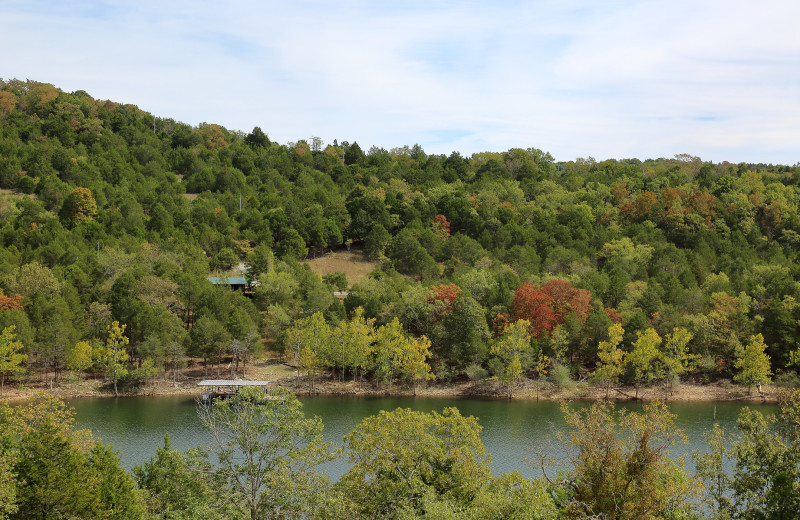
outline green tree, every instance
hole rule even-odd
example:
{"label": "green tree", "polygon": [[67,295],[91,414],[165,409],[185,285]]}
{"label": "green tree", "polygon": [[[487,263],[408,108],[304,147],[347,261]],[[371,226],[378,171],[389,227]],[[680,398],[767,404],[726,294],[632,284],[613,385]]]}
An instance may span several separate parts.
{"label": "green tree", "polygon": [[[573,411],[565,404],[561,407],[570,431],[557,434],[557,438],[564,443],[565,457],[557,462],[567,467],[565,478],[555,485],[560,489],[562,504],[566,518],[604,518],[610,520],[634,520],[650,518],[687,518],[692,508],[692,501],[696,494],[697,486],[684,470],[682,459],[676,460],[670,457],[669,448],[678,442],[685,443],[685,435],[673,425],[674,417],[662,402],[654,402],[646,405],[642,413],[614,411],[609,403],[596,403],[589,407]],[[542,455],[543,468],[549,457]]]}
{"label": "green tree", "polygon": [[0,396],[3,396],[3,389],[6,377],[10,375],[24,373],[25,370],[21,363],[29,356],[20,352],[23,348],[22,342],[17,341],[14,333],[15,327],[13,325],[3,329],[2,333],[0,333]]}
{"label": "green tree", "polygon": [[624,330],[621,324],[615,324],[608,328],[609,340],[599,342],[597,353],[599,360],[595,369],[591,374],[593,380],[604,385],[606,389],[606,399],[608,399],[610,387],[617,384],[624,371],[625,357],[625,352],[618,347],[622,342],[624,334]]}
{"label": "green tree", "polygon": [[344,438],[352,468],[336,484],[362,518],[402,518],[402,512],[421,513],[423,498],[429,493],[459,505],[467,505],[477,492],[490,478],[489,459],[480,437],[480,427],[475,417],[462,417],[456,408],[447,408],[440,414],[436,412],[425,413],[399,408],[391,412],[382,411],[376,416],[366,418]]}
{"label": "green tree", "polygon": [[4,441],[0,447],[0,455],[13,453],[11,473],[15,477],[16,491],[14,518],[22,520],[52,518],[106,518],[116,520],[135,520],[143,517],[142,503],[129,474],[120,467],[118,456],[109,448],[93,440],[89,431],[72,431],[73,414],[62,401],[41,393],[24,405],[11,407],[6,404],[0,406],[0,439]]}
{"label": "green tree", "polygon": [[687,329],[675,327],[671,333],[666,336],[659,359],[663,372],[669,395],[672,395],[674,381],[689,371],[690,365],[696,356],[689,354],[689,342],[692,340],[693,336]]}
{"label": "green tree", "polygon": [[97,205],[90,189],[82,187],[76,187],[65,200],[62,206],[61,213],[64,220],[69,223],[88,222],[93,220],[97,213]]}
{"label": "green tree", "polygon": [[385,228],[379,223],[378,223],[373,226],[364,240],[365,246],[365,252],[368,258],[376,260],[382,256],[391,239],[391,236]]}
{"label": "green tree", "polygon": [[374,352],[373,343],[375,338],[374,319],[368,319],[364,317],[364,311],[362,307],[356,307],[351,320],[342,320],[339,325],[331,330],[331,344],[328,350],[329,357],[337,360],[332,366],[339,366],[342,379],[346,368],[352,370],[354,381],[359,374],[368,369],[372,361],[372,356]]}
{"label": "green tree", "polygon": [[163,446],[158,448],[155,455],[141,466],[135,466],[133,472],[137,485],[143,492],[148,513],[155,519],[174,520],[192,520],[196,519],[221,520],[237,518],[237,512],[226,494],[228,490],[227,483],[214,471],[214,467],[207,459],[207,453],[197,448],[183,452],[173,449],[167,434]]}
{"label": "green tree", "polygon": [[253,519],[282,519],[310,514],[327,485],[327,479],[317,470],[317,466],[334,458],[334,452],[323,440],[321,434],[323,427],[320,418],[306,418],[301,404],[294,395],[280,388],[272,389],[269,396],[259,389],[247,387],[228,400],[214,400],[211,404],[198,407],[199,417],[214,439],[214,449],[219,459],[219,473],[231,492],[229,499],[241,515]]}
{"label": "green tree", "polygon": [[[773,520],[795,518],[800,507],[800,397],[800,390],[782,392],[779,396],[779,413],[765,417],[762,413],[746,408],[741,412],[737,422],[738,436],[727,435],[721,428],[716,427],[707,437],[710,451],[694,454],[699,477],[705,482],[708,493],[706,502],[715,519],[758,519]],[[734,468],[731,473],[726,470],[732,463]]]}
{"label": "green tree", "polygon": [[205,368],[209,359],[217,359],[217,374],[219,375],[222,355],[230,344],[231,339],[230,334],[226,331],[224,325],[214,317],[204,316],[197,320],[191,330],[190,335],[193,352],[203,357]]}
{"label": "green tree", "polygon": [[386,382],[390,387],[398,370],[399,356],[408,340],[406,334],[397,318],[395,318],[390,323],[380,326],[375,332],[374,355],[373,368],[376,380]]}
{"label": "green tree", "polygon": [[252,279],[256,278],[262,274],[272,272],[275,262],[274,255],[268,245],[264,243],[259,243],[247,257],[248,276]]}
{"label": "green tree", "polygon": [[513,395],[513,391],[530,362],[532,353],[530,345],[530,322],[522,319],[512,324],[496,342],[491,346],[490,353],[496,356],[500,363],[498,377],[505,386],[507,396],[510,400]]}
{"label": "green tree", "polygon": [[318,313],[298,321],[287,331],[285,346],[287,354],[293,356],[298,368],[298,378],[301,372],[305,371],[309,382],[309,386],[313,389],[315,373],[322,366],[323,360],[329,359],[329,351],[333,345],[331,339],[332,333],[331,328],[325,321],[322,313]]}
{"label": "green tree", "polygon": [[440,520],[554,520],[559,519],[559,512],[543,480],[531,480],[523,478],[519,473],[513,472],[491,479],[477,491],[473,499],[467,505],[442,498],[432,492],[426,493],[422,499],[422,512],[406,509],[398,513],[398,520],[418,520],[434,518]]}
{"label": "green tree", "polygon": [[734,376],[734,380],[748,384],[748,394],[750,393],[753,385],[758,386],[760,392],[761,384],[768,384],[771,380],[770,356],[765,353],[767,347],[761,334],[751,336],[749,343],[745,347],[741,349],[734,363],[735,368],[741,371]]}

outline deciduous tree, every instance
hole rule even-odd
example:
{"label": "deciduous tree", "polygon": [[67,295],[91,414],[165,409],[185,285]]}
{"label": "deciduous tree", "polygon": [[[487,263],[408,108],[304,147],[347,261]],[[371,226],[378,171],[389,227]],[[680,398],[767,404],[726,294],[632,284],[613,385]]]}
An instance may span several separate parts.
{"label": "deciduous tree", "polygon": [[2,333],[0,333],[0,396],[3,396],[3,389],[6,378],[11,375],[23,373],[25,369],[22,363],[28,356],[20,352],[23,348],[22,342],[17,341],[14,333],[15,327],[13,325],[3,329]]}
{"label": "deciduous tree", "polygon": [[352,467],[341,479],[337,485],[352,502],[361,518],[401,518],[400,513],[421,513],[423,499],[428,493],[460,505],[468,504],[475,494],[490,478],[489,459],[480,437],[481,428],[475,417],[462,417],[456,408],[445,409],[441,414],[436,412],[425,413],[399,408],[391,412],[382,411],[377,415],[365,419],[344,438]]}
{"label": "deciduous tree", "polygon": [[214,400],[210,405],[202,405],[197,409],[201,420],[214,439],[214,450],[219,460],[219,472],[229,488],[231,502],[239,513],[254,520],[296,518],[310,513],[328,481],[316,467],[332,459],[335,451],[322,440],[322,421],[317,417],[308,419],[302,410],[302,405],[292,393],[280,388],[272,388],[269,397],[257,388],[247,387],[228,400]]}
{"label": "deciduous tree", "polygon": [[637,398],[641,384],[651,382],[658,374],[658,368],[655,364],[659,355],[658,348],[663,340],[653,328],[649,328],[642,332],[637,332],[637,338],[634,343],[631,351],[626,355],[626,361],[633,369],[636,393]]}
{"label": "deciduous tree", "polygon": [[115,398],[118,396],[118,382],[128,374],[128,365],[129,355],[125,347],[129,344],[129,338],[124,335],[126,324],[121,325],[117,320],[107,327],[107,337],[104,345],[99,348],[95,355],[98,362],[103,368],[107,377],[113,385]]}
{"label": "deciduous tree", "polygon": [[530,343],[530,323],[523,319],[516,322],[506,329],[505,333],[491,346],[490,352],[498,357],[500,364],[500,372],[498,376],[506,388],[507,398],[512,399],[513,391],[524,372],[530,363],[532,353]]}
{"label": "deciduous tree", "polygon": [[608,332],[609,340],[599,342],[597,354],[599,361],[595,369],[591,374],[593,380],[604,385],[606,389],[606,399],[608,399],[610,387],[618,383],[620,376],[624,373],[625,351],[619,348],[623,340],[624,330],[621,324],[617,323],[608,328]]}
{"label": "deciduous tree", "polygon": [[751,337],[749,342],[740,352],[733,365],[741,371],[734,376],[734,380],[748,384],[748,393],[750,393],[753,385],[757,385],[760,391],[760,385],[770,383],[772,372],[770,366],[770,357],[765,352],[767,347],[761,334],[758,334]]}
{"label": "deciduous tree", "polygon": [[[684,433],[673,425],[674,417],[663,403],[656,402],[646,405],[642,413],[614,411],[609,403],[596,403],[587,408],[572,411],[565,403],[561,408],[570,431],[557,435],[564,444],[565,456],[559,463],[567,466],[566,477],[558,486],[566,499],[561,502],[567,518],[603,518],[611,520],[629,520],[651,518],[684,518],[690,511],[698,487],[683,468],[683,460],[670,457],[669,448],[677,443],[686,443]],[[543,463],[550,457],[542,457]]]}

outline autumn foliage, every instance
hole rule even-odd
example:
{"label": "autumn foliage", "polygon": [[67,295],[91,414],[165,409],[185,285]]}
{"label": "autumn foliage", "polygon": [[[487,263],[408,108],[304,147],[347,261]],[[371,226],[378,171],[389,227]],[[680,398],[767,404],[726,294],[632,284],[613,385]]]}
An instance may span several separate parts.
{"label": "autumn foliage", "polygon": [[23,296],[19,295],[16,295],[12,297],[5,295],[1,289],[0,291],[0,311],[5,311],[17,309],[22,309],[22,304]]}
{"label": "autumn foliage", "polygon": [[459,293],[461,289],[458,285],[452,284],[443,284],[431,287],[432,294],[429,298],[429,302],[440,301],[445,302],[444,312],[448,313],[453,310],[453,305],[458,298]]}
{"label": "autumn foliage", "polygon": [[446,238],[450,236],[450,224],[446,217],[441,214],[437,214],[434,218],[432,223],[434,231],[437,235],[443,238]]}
{"label": "autumn foliage", "polygon": [[552,280],[536,286],[524,282],[516,291],[511,307],[514,320],[525,319],[531,322],[530,333],[535,336],[540,336],[545,332],[551,332],[557,326],[564,323],[565,319],[570,313],[574,313],[582,322],[586,320],[590,313],[591,294],[587,290],[573,287],[571,283],[563,280]]}

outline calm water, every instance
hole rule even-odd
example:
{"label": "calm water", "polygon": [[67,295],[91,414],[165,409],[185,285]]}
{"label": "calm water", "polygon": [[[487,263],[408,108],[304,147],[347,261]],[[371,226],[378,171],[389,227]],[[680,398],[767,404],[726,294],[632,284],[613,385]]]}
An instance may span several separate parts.
{"label": "calm water", "polygon": [[[303,399],[305,412],[322,417],[326,440],[341,443],[343,436],[351,430],[365,417],[376,414],[380,411],[404,407],[426,412],[456,406],[463,415],[477,416],[483,428],[482,439],[492,458],[492,470],[495,475],[517,470],[527,477],[540,477],[542,472],[527,463],[526,458],[535,459],[535,449],[553,437],[553,430],[565,428],[558,403],[541,401],[469,400],[419,398],[386,398],[317,397]],[[80,399],[69,402],[75,408],[77,427],[90,429],[106,443],[110,443],[120,453],[123,465],[128,467],[148,461],[163,442],[165,433],[169,433],[173,447],[182,450],[197,446],[211,444],[211,439],[198,420],[193,399],[184,397],[152,397],[148,398],[126,398]],[[730,431],[734,429],[736,417],[744,405],[737,403],[674,403],[669,406],[677,416],[676,423],[688,436],[690,444],[673,448],[672,453],[676,456],[705,448],[703,434],[713,427],[715,405],[717,422]],[[325,466],[332,478],[339,478],[347,469],[346,461],[337,461]],[[775,405],[748,404],[766,414],[775,413]],[[641,404],[621,404],[629,409],[640,410]],[[571,407],[588,407],[588,403],[576,402]]]}

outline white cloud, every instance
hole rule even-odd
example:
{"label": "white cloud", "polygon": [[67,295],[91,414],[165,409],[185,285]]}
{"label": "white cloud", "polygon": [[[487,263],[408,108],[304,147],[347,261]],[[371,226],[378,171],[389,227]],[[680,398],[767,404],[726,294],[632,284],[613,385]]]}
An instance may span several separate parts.
{"label": "white cloud", "polygon": [[418,2],[391,4],[358,1],[262,3],[238,2],[133,2],[65,4],[10,2],[0,20],[0,42],[9,50],[0,67],[0,76],[37,79],[70,90],[84,89],[96,97],[134,103],[147,110],[194,124],[207,121],[246,131],[257,125],[281,142],[318,135],[329,142],[336,138],[389,148],[418,142],[430,152],[501,150],[518,146],[543,148],[564,161],[578,156],[647,158],[687,152],[712,160],[796,163],[800,158],[796,145],[800,137],[800,43],[793,25],[800,12],[795,2],[692,2],[685,1],[615,2]]}

